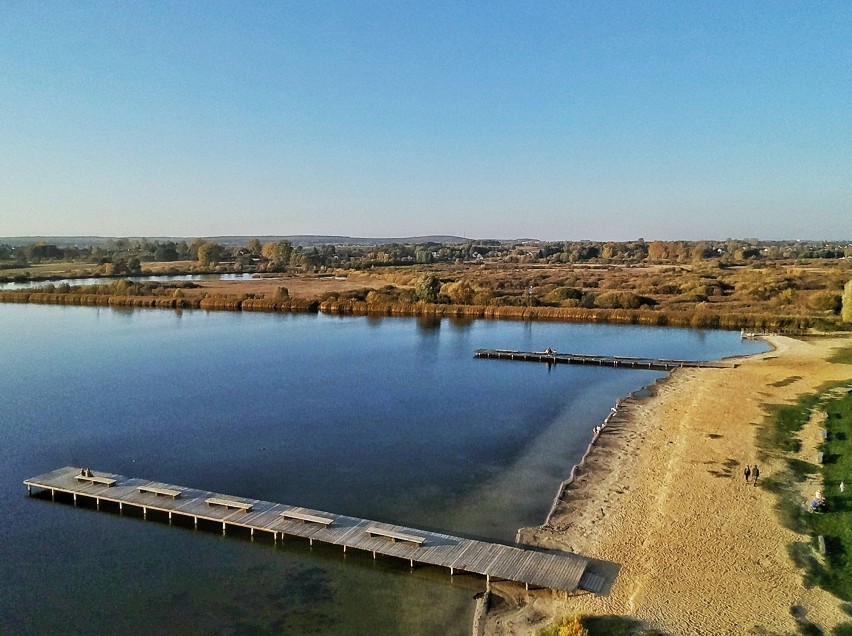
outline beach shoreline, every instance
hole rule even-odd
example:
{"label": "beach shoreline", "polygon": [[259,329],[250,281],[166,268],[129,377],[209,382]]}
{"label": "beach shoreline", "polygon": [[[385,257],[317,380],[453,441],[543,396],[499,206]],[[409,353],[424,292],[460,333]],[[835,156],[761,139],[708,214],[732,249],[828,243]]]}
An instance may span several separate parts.
{"label": "beach shoreline", "polygon": [[833,349],[852,343],[847,336],[803,341],[781,336],[767,337],[774,350],[740,359],[734,369],[680,369],[650,385],[650,396],[623,398],[573,474],[572,483],[560,489],[550,514],[543,525],[519,529],[518,541],[545,548],[569,550],[593,559],[592,566],[611,579],[611,588],[601,597],[589,594],[566,597],[546,591],[524,594],[498,583],[493,591],[510,599],[486,618],[486,634],[534,634],[551,619],[568,614],[627,616],[670,635],[743,634],[754,628],[784,633],[797,631],[791,607],[806,608],[808,619],[827,630],[851,618],[840,610],[840,601],[821,589],[804,587],[801,570],[789,559],[788,546],[808,539],[784,527],[776,515],[774,494],[743,481],[743,466],[760,463],[764,477],[784,467],[782,456],[765,457],[758,447],[757,436],[770,404],[791,402],[829,382],[852,378],[852,367],[826,361]]}

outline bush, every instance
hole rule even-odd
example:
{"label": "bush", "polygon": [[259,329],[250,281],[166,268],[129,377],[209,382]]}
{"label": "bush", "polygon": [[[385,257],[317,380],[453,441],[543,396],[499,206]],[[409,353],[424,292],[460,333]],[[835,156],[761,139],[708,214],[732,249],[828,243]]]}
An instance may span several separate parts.
{"label": "bush", "polygon": [[584,627],[577,616],[565,616],[552,625],[542,629],[539,632],[539,636],[588,636],[588,630]]}
{"label": "bush", "polygon": [[582,297],[582,291],[576,288],[570,287],[557,287],[548,293],[544,299],[548,302],[552,302],[557,303],[568,300],[580,300]]}

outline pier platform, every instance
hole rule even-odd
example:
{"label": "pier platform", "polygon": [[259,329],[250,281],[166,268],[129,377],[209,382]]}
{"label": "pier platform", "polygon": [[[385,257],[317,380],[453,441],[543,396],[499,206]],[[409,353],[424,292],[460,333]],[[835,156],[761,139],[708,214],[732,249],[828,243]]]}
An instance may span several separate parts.
{"label": "pier platform", "polygon": [[722,361],[700,361],[619,356],[603,356],[569,353],[534,352],[494,349],[477,349],[473,355],[477,358],[539,362],[551,364],[579,364],[634,369],[670,371],[679,368],[734,368],[735,364]]}
{"label": "pier platform", "polygon": [[229,529],[246,528],[252,534],[265,533],[276,542],[290,536],[342,546],[343,552],[354,549],[408,560],[411,566],[425,564],[447,568],[450,574],[472,573],[485,576],[487,580],[509,580],[533,587],[573,592],[580,590],[599,593],[604,582],[599,576],[587,571],[588,559],[572,553],[547,551],[464,538],[284,504],[252,499],[103,472],[83,476],[81,468],[68,466],[24,481],[30,495],[36,490],[50,493],[53,500],[58,493],[71,494],[74,504],[82,497],[94,502],[98,511],[110,506],[122,513],[126,507],[141,511],[146,519],[150,510],[168,515],[169,522],[175,517],[190,518],[197,529],[199,521],[218,524],[225,535]]}

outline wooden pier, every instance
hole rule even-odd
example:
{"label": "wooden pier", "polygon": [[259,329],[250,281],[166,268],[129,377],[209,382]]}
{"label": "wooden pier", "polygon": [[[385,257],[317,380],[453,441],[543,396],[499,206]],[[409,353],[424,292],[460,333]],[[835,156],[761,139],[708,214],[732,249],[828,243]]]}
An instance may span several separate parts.
{"label": "wooden pier", "polygon": [[117,506],[120,513],[127,507],[141,511],[145,519],[150,511],[168,515],[169,523],[175,517],[191,519],[195,528],[202,522],[220,525],[223,535],[231,528],[249,529],[251,536],[263,532],[276,542],[290,536],[342,546],[343,553],[352,548],[372,553],[374,559],[380,554],[408,560],[411,566],[425,564],[447,568],[450,574],[472,573],[485,576],[487,580],[510,580],[532,587],[545,588],[573,592],[579,589],[599,593],[605,582],[603,578],[586,570],[588,559],[568,552],[549,552],[464,538],[277,503],[239,497],[101,472],[84,475],[80,468],[66,467],[24,481],[30,495],[36,489],[50,493],[53,500],[58,492],[72,495],[75,505],[80,497],[93,501],[98,511],[105,505]]}
{"label": "wooden pier", "polygon": [[550,364],[579,364],[634,369],[670,371],[679,368],[730,368],[736,365],[720,361],[697,361],[670,359],[648,358],[617,356],[602,356],[582,354],[549,352],[527,352],[511,350],[489,349],[477,349],[473,357],[478,358],[540,362]]}

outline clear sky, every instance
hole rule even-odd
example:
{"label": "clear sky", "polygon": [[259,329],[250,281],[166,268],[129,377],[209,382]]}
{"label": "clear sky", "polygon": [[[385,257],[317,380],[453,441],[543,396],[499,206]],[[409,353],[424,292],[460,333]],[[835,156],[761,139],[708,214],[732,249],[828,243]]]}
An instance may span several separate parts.
{"label": "clear sky", "polygon": [[461,235],[480,238],[605,239],[699,239],[703,238],[852,239],[852,2],[682,2],[373,1],[213,2],[46,2],[0,1],[0,236],[33,235],[179,236],[305,234],[366,236]]}

